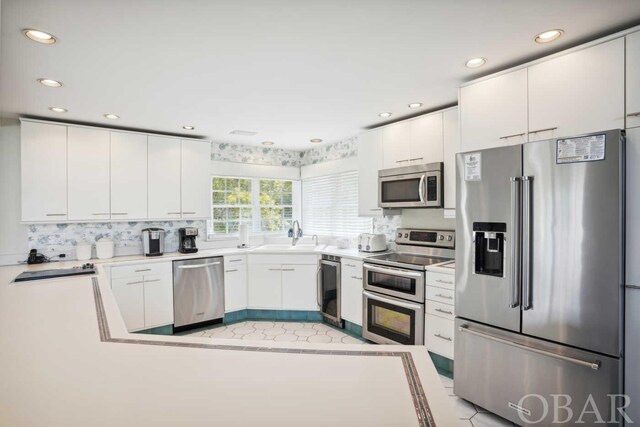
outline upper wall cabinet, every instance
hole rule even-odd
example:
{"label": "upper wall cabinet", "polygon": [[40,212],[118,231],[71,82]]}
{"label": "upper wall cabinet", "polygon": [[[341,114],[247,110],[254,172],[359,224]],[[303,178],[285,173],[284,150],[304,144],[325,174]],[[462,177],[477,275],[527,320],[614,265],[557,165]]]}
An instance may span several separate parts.
{"label": "upper wall cabinet", "polygon": [[445,216],[450,217],[455,217],[456,197],[456,155],[460,150],[459,124],[458,108],[443,111],[443,123],[444,141],[443,145],[444,157],[444,200]]}
{"label": "upper wall cabinet", "polygon": [[210,175],[211,146],[209,142],[194,140],[182,140],[181,159],[181,213],[183,218],[211,218],[210,191],[211,186]]}
{"label": "upper wall cabinet", "polygon": [[67,221],[67,127],[60,125],[35,123],[23,121],[21,125],[21,167],[22,221],[29,222]]}
{"label": "upper wall cabinet", "polygon": [[626,41],[626,128],[640,127],[640,31],[627,36]]}
{"label": "upper wall cabinet", "polygon": [[625,66],[624,38],[620,38],[528,67],[529,123],[529,141],[540,140],[619,128],[624,128]]}
{"label": "upper wall cabinet", "polygon": [[180,201],[181,187],[181,140],[176,138],[157,136],[148,136],[148,215],[149,219],[181,218],[181,205]]}
{"label": "upper wall cabinet", "polygon": [[460,119],[461,151],[469,151],[514,144],[519,144],[527,141],[527,70],[523,69],[495,77],[461,88],[459,93],[460,109]]}
{"label": "upper wall cabinet", "polygon": [[443,161],[443,130],[442,113],[433,113],[397,123],[384,127],[382,131],[383,145],[383,169]]}
{"label": "upper wall cabinet", "polygon": [[383,161],[382,144],[383,130],[379,129],[374,129],[358,136],[358,212],[359,216],[372,217],[382,217],[382,209],[378,205],[378,170],[383,169]]}
{"label": "upper wall cabinet", "polygon": [[111,131],[111,162],[110,166],[111,176],[111,218],[115,220],[138,220],[147,218],[147,135],[131,133]]}
{"label": "upper wall cabinet", "polygon": [[88,128],[68,127],[67,140],[68,181],[67,185],[68,197],[68,220],[110,220],[110,132],[106,130]]}

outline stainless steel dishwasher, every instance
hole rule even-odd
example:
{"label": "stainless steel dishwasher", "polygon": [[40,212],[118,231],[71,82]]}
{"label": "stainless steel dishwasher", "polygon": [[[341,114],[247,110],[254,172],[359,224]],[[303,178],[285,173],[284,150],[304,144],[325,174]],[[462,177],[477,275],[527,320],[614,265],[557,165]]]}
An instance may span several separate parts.
{"label": "stainless steel dishwasher", "polygon": [[176,332],[222,322],[224,314],[224,290],[223,257],[204,258],[173,261],[174,311],[174,332]]}

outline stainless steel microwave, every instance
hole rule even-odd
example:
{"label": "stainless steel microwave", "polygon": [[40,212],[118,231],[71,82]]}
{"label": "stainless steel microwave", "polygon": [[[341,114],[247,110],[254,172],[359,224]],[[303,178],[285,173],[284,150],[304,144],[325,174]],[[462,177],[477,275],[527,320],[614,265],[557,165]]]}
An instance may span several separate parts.
{"label": "stainless steel microwave", "polygon": [[378,202],[380,208],[443,208],[443,162],[437,162],[382,170],[378,172],[379,179],[378,192]]}

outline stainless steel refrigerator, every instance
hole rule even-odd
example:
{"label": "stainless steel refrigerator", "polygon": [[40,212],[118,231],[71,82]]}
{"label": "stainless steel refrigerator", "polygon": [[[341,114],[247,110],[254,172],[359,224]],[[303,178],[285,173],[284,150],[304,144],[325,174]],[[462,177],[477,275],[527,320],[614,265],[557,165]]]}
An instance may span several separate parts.
{"label": "stainless steel refrigerator", "polygon": [[[624,131],[614,130],[586,135],[549,140],[466,153],[457,154],[456,294],[455,307],[456,315],[454,393],[520,425],[551,425],[568,417],[568,410],[556,409],[565,404],[575,415],[564,425],[573,425],[588,403],[596,405],[601,417],[608,421],[611,417],[610,395],[622,393],[623,380],[624,246]],[[592,425],[599,419],[592,413],[582,416],[585,425]]]}

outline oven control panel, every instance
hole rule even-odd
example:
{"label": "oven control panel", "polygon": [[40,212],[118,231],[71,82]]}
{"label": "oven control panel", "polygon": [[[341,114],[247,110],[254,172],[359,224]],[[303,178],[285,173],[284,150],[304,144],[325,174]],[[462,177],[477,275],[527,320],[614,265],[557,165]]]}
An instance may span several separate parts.
{"label": "oven control panel", "polygon": [[429,246],[447,248],[455,248],[455,231],[439,230],[412,229],[406,228],[399,228],[396,232],[396,237],[395,242],[398,244],[403,244]]}

